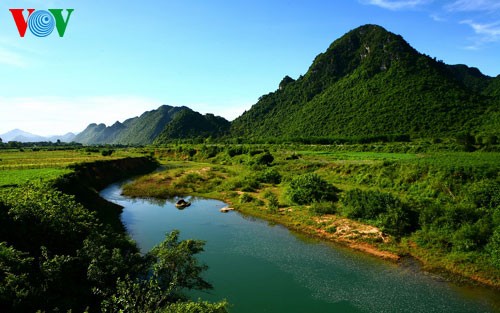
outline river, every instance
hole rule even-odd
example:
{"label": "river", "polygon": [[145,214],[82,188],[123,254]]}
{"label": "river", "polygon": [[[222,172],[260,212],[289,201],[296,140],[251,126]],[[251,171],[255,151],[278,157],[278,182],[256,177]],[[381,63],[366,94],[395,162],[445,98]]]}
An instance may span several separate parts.
{"label": "river", "polygon": [[428,273],[423,272],[413,265],[398,265],[322,241],[311,239],[291,232],[284,227],[242,215],[237,212],[223,213],[218,211],[227,205],[214,199],[188,198],[192,205],[181,211],[174,206],[176,199],[165,201],[146,199],[133,199],[122,196],[120,184],[113,184],[100,193],[103,198],[123,206],[122,221],[130,235],[137,243],[142,252],[146,252],[164,239],[166,233],[174,229],[180,229],[182,239],[192,238],[206,241],[205,251],[199,255],[200,260],[210,267],[203,277],[215,286],[213,291],[191,293],[192,298],[213,301],[227,299],[231,305],[230,313],[246,313],[267,312],[271,313],[318,312],[469,312],[500,312],[500,293],[486,288],[455,285]]}

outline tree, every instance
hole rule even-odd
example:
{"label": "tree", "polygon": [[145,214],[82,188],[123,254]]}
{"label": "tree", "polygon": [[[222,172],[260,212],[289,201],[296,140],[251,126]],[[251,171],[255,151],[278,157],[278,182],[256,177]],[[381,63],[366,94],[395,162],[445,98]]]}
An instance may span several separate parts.
{"label": "tree", "polygon": [[[191,239],[180,241],[178,229],[166,235],[164,241],[154,248],[145,256],[147,267],[144,273],[135,279],[129,276],[117,279],[117,292],[102,302],[102,312],[157,312],[173,303],[185,299],[181,291],[194,289],[199,290],[212,289],[213,287],[200,276],[201,272],[207,269],[206,265],[199,264],[194,255],[203,251],[204,242]],[[223,305],[219,311],[212,312],[225,312]]]}

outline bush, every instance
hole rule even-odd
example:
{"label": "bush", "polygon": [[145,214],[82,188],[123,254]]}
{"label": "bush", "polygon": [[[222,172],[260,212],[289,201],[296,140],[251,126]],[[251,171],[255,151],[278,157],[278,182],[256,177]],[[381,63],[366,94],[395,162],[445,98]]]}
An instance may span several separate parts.
{"label": "bush", "polygon": [[231,157],[238,156],[236,155],[241,155],[245,153],[245,149],[241,146],[229,146],[227,150],[227,154]]}
{"label": "bush", "polygon": [[255,163],[259,165],[267,165],[269,166],[274,160],[274,159],[273,155],[268,152],[266,152],[266,153],[258,155],[255,159]]}
{"label": "bush", "polygon": [[207,158],[206,159],[215,157],[220,151],[219,147],[217,146],[208,146],[204,145],[201,149],[201,154],[203,158]]}
{"label": "bush", "polygon": [[264,171],[258,175],[258,180],[263,183],[278,184],[282,183],[281,182],[282,177],[281,175],[277,170],[273,168],[269,168]]}
{"label": "bush", "polygon": [[105,149],[101,151],[102,156],[111,156],[113,154],[114,150],[110,149]]}
{"label": "bush", "polygon": [[314,173],[303,174],[292,179],[286,193],[292,202],[302,205],[315,202],[328,201],[337,201],[337,196],[336,194],[337,190],[335,187],[324,180],[318,175]]}
{"label": "bush", "polygon": [[478,182],[472,185],[468,193],[470,200],[476,207],[489,208],[494,208],[500,206],[500,183],[492,180],[487,180]]}
{"label": "bush", "polygon": [[388,206],[394,206],[396,200],[389,194],[376,191],[365,191],[358,189],[354,189],[346,192],[342,198],[342,202],[345,209],[344,214],[349,218],[371,220],[375,219],[380,214],[386,212]]}
{"label": "bush", "polygon": [[241,190],[247,192],[252,192],[260,188],[260,184],[255,178],[249,177],[245,177],[241,182]]}
{"label": "bush", "polygon": [[252,196],[246,193],[244,193],[240,195],[239,200],[240,203],[248,203],[253,201],[255,199]]}
{"label": "bush", "polygon": [[418,225],[418,214],[410,208],[398,198],[389,193],[385,193],[377,191],[365,191],[358,189],[354,189],[345,193],[342,199],[343,205],[345,209],[343,214],[350,218],[375,221],[377,225],[381,227],[384,232],[396,236],[401,236],[410,232],[416,229]]}
{"label": "bush", "polygon": [[264,198],[268,200],[268,209],[272,212],[270,213],[275,213],[278,211],[279,207],[279,201],[277,196],[272,192],[268,190],[264,194]]}

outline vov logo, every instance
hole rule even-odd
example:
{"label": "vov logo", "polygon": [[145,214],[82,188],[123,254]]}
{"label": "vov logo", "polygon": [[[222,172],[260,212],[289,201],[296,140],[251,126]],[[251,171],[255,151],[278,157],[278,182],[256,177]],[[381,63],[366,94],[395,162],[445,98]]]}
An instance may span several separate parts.
{"label": "vov logo", "polygon": [[20,37],[24,37],[28,28],[32,34],[38,37],[45,37],[51,34],[55,28],[56,28],[60,37],[64,37],[65,32],[71,16],[74,10],[75,9],[66,9],[67,13],[66,20],[63,16],[64,9],[53,9],[43,10],[27,9],[28,15],[26,19],[23,15],[24,9],[10,9],[9,11],[11,12],[19,33]]}

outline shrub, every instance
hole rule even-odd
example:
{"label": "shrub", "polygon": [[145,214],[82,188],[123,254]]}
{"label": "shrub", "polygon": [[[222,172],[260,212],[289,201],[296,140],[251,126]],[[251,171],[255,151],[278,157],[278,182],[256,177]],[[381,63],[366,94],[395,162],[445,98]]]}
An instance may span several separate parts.
{"label": "shrub", "polygon": [[241,188],[241,190],[247,192],[252,192],[260,188],[260,183],[255,178],[251,177],[246,177],[240,182]]}
{"label": "shrub", "polygon": [[484,181],[480,181],[472,185],[468,192],[469,197],[471,202],[477,207],[490,208],[494,208],[500,206],[500,183],[492,180],[488,180]]}
{"label": "shrub", "polygon": [[258,180],[263,183],[277,184],[281,183],[282,176],[281,175],[277,170],[273,168],[269,168],[264,171],[258,175]]}
{"label": "shrub", "polygon": [[253,201],[255,199],[252,196],[246,193],[244,193],[240,195],[239,200],[240,203],[248,203]]}
{"label": "shrub", "polygon": [[398,198],[389,193],[385,193],[377,191],[365,191],[358,189],[354,189],[345,193],[342,199],[343,205],[345,209],[343,214],[350,218],[375,221],[382,229],[386,233],[396,236],[401,236],[417,229],[419,217],[417,213],[409,208],[409,206],[404,203]]}
{"label": "shrub", "polygon": [[105,149],[101,151],[102,156],[111,156],[113,154],[114,150],[110,149]]}
{"label": "shrub", "polygon": [[277,212],[277,211],[279,208],[279,201],[276,195],[273,193],[269,191],[265,191],[267,192],[264,195],[264,196],[268,201],[268,209],[273,213]]}
{"label": "shrub", "polygon": [[247,153],[251,156],[254,156],[259,154],[264,153],[264,150],[258,149],[253,149],[251,150]]}
{"label": "shrub", "polygon": [[204,145],[201,149],[201,154],[203,158],[212,158],[216,156],[220,151],[220,150],[218,146],[208,146]]}
{"label": "shrub", "polygon": [[343,214],[350,218],[371,220],[376,218],[379,214],[384,213],[389,205],[394,205],[395,199],[389,194],[376,191],[365,191],[358,189],[354,189],[346,192],[342,199],[343,205],[345,209]]}
{"label": "shrub", "polygon": [[259,165],[270,165],[274,160],[274,158],[272,154],[268,152],[267,152],[263,154],[259,154],[255,159],[255,163]]}
{"label": "shrub", "polygon": [[245,149],[241,146],[229,146],[227,150],[227,154],[231,157],[238,156],[236,155],[241,155],[245,153]]}
{"label": "shrub", "polygon": [[337,201],[336,191],[338,190],[332,185],[327,182],[318,175],[314,173],[303,174],[292,179],[286,193],[292,202],[302,205],[314,202],[329,201]]}

